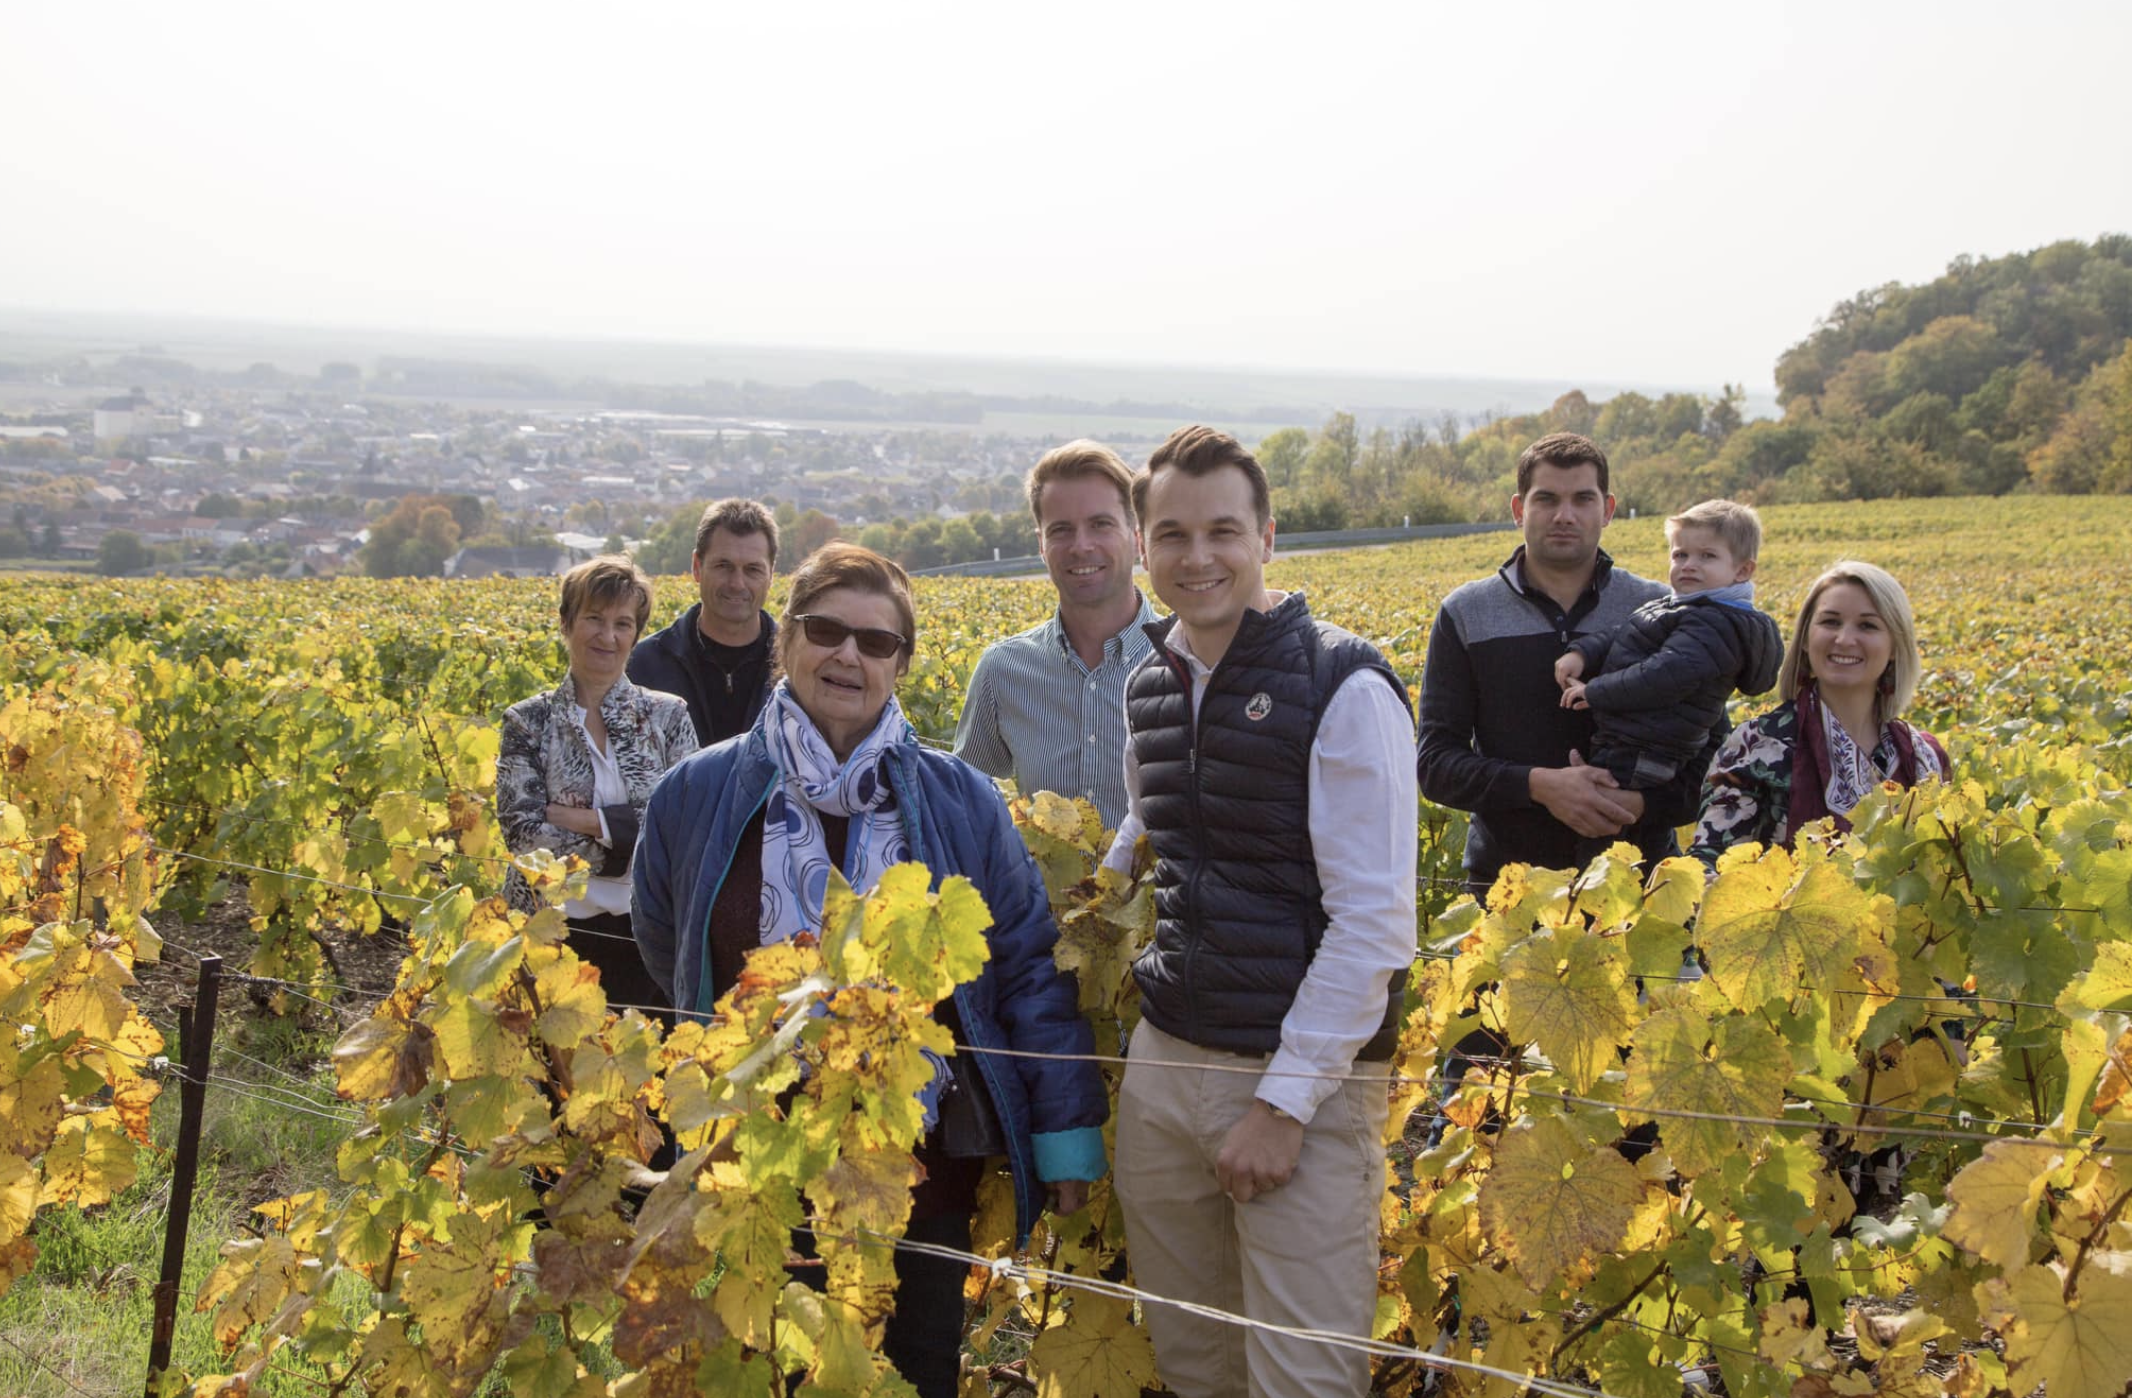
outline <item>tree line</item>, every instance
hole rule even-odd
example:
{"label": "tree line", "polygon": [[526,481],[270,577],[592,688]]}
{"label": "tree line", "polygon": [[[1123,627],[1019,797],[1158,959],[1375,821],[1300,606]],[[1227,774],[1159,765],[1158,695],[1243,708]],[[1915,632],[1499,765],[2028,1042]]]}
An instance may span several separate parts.
{"label": "tree line", "polygon": [[[1335,411],[1316,427],[1281,426],[1255,448],[1273,486],[1275,514],[1286,531],[1481,521],[1505,517],[1519,451],[1546,432],[1576,431],[1597,439],[1618,470],[1616,490],[1626,508],[1666,512],[1714,495],[1764,504],[2029,491],[2076,493],[2132,491],[2132,235],[2105,235],[2091,243],[2069,240],[1998,258],[1959,257],[1934,281],[1913,287],[1891,282],[1844,300],[1776,361],[1781,418],[1746,420],[1744,389],[1729,384],[1718,394],[1625,392],[1597,403],[1572,390],[1541,412],[1470,419],[1451,411],[1365,431],[1351,412]],[[1016,509],[845,523],[820,509],[799,510],[777,504],[787,567],[832,538],[851,537],[916,569],[1035,553],[1034,525]],[[655,525],[637,557],[656,573],[686,571],[701,501],[681,507]],[[426,501],[401,521],[413,538],[398,555],[440,565],[445,522]]]}

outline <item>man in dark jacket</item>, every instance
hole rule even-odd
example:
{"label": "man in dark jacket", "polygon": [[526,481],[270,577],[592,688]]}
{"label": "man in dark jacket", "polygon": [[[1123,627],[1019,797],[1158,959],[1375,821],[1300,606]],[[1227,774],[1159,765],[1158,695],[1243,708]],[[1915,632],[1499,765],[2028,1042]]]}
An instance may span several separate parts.
{"label": "man in dark jacket", "polygon": [[[1157,933],[1133,968],[1142,999],[1119,1097],[1115,1176],[1137,1280],[1150,1291],[1295,1329],[1368,1335],[1375,1312],[1389,1057],[1397,1035],[1403,975],[1415,956],[1415,792],[1404,756],[1410,730],[1405,688],[1369,642],[1313,618],[1304,597],[1263,587],[1274,531],[1264,470],[1236,439],[1202,426],[1173,433],[1133,481],[1133,501],[1153,590],[1174,615],[1148,628],[1154,650],[1127,680],[1126,814],[1106,863],[1129,866],[1143,831],[1155,854]],[[1264,1331],[1240,1338],[1229,1325],[1154,1305],[1146,1313],[1161,1379],[1179,1398],[1359,1398],[1369,1388],[1369,1360],[1349,1349]]]}
{"label": "man in dark jacket", "polygon": [[1667,784],[1707,748],[1712,732],[1723,727],[1727,702],[1735,690],[1750,695],[1763,694],[1777,681],[1784,643],[1775,621],[1755,607],[1753,581],[1762,529],[1754,509],[1728,500],[1710,500],[1666,520],[1672,592],[1642,605],[1616,630],[1580,637],[1554,667],[1564,708],[1590,708],[1597,725],[1591,761],[1609,771],[1624,789],[1644,790]]}
{"label": "man in dark jacket", "polygon": [[1576,864],[1585,839],[1628,839],[1651,861],[1679,852],[1673,830],[1695,815],[1703,773],[1716,745],[1684,765],[1673,782],[1645,791],[1625,790],[1606,768],[1585,763],[1595,732],[1590,712],[1562,707],[1552,667],[1579,636],[1612,630],[1645,602],[1664,595],[1664,586],[1617,569],[1598,543],[1615,510],[1605,455],[1595,443],[1575,433],[1556,433],[1534,442],[1521,456],[1511,510],[1525,541],[1496,574],[1457,588],[1443,601],[1431,635],[1421,690],[1417,768],[1421,793],[1434,803],[1472,812],[1464,861],[1470,889],[1483,895],[1505,863],[1518,861],[1559,869]]}
{"label": "man in dark jacket", "polygon": [[770,512],[751,500],[727,499],[708,505],[699,523],[690,567],[701,596],[669,626],[637,643],[627,663],[627,676],[641,687],[677,695],[686,701],[700,744],[705,747],[750,729],[765,700],[774,675],[775,621],[764,609],[778,552],[778,527]]}

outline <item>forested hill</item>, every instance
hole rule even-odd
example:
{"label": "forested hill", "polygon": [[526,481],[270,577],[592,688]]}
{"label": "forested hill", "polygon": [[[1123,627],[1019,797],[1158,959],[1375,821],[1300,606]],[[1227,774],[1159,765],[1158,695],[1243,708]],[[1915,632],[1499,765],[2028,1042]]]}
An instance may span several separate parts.
{"label": "forested hill", "polygon": [[1566,394],[1546,412],[1496,420],[1466,432],[1425,423],[1363,436],[1343,413],[1312,434],[1293,428],[1269,435],[1259,449],[1277,485],[1277,513],[1289,529],[1482,518],[1503,514],[1518,450],[1545,431],[1574,430],[1592,434],[1609,452],[1623,504],[1649,513],[1717,495],[1769,503],[2015,491],[2132,492],[2132,235],[2107,235],[2091,243],[2068,241],[2000,258],[1959,258],[1937,280],[1915,287],[1892,283],[1845,300],[1776,363],[1783,417],[1743,423],[1738,390],[1720,396],[1623,394],[1595,405],[1581,393]]}

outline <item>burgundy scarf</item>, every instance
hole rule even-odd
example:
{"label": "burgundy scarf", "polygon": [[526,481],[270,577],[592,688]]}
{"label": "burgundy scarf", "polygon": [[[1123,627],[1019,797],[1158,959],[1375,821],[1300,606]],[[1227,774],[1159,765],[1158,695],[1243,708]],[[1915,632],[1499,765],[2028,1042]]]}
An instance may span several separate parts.
{"label": "burgundy scarf", "polygon": [[[1823,719],[1824,707],[1814,680],[1805,680],[1794,703],[1799,728],[1794,743],[1788,810],[1787,845],[1807,823],[1831,817],[1839,830],[1848,831],[1851,827],[1847,814],[1829,811],[1825,796],[1831,765]],[[1887,778],[1906,788],[1915,785],[1922,775],[1931,775],[1930,768],[1920,769],[1918,745],[1927,745],[1936,758],[1939,774],[1951,771],[1945,751],[1934,737],[1898,719],[1884,724],[1882,732],[1896,749],[1897,761]]]}

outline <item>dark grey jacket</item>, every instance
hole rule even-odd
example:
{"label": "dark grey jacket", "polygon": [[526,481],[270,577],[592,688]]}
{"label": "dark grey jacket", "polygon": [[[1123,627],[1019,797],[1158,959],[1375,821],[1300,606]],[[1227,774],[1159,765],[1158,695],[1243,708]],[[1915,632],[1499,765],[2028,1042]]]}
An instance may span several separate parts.
{"label": "dark grey jacket", "polygon": [[[1464,859],[1469,878],[1483,887],[1511,860],[1560,869],[1584,863],[1581,839],[1528,794],[1531,768],[1565,766],[1573,749],[1589,757],[1594,729],[1590,711],[1563,709],[1553,677],[1553,664],[1576,639],[1621,625],[1636,607],[1666,592],[1665,586],[1616,569],[1602,550],[1590,586],[1568,611],[1522,581],[1522,546],[1496,574],[1462,585],[1445,598],[1431,634],[1420,696],[1418,771],[1422,796],[1436,804],[1472,812]],[[1694,819],[1700,798],[1701,773],[1691,763],[1674,784],[1646,793],[1646,817],[1624,835],[1652,861],[1678,852],[1673,828]]]}

